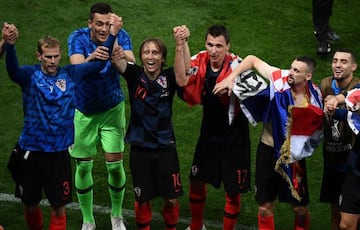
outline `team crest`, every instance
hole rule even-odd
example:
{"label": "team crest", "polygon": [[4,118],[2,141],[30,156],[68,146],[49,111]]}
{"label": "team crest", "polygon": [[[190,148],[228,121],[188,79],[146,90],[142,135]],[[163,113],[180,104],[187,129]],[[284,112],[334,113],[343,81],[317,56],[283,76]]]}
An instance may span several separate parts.
{"label": "team crest", "polygon": [[165,76],[159,76],[156,81],[156,82],[164,88],[167,88],[167,80]]}
{"label": "team crest", "polygon": [[58,79],[55,83],[55,84],[62,92],[66,91],[66,80],[64,79]]}

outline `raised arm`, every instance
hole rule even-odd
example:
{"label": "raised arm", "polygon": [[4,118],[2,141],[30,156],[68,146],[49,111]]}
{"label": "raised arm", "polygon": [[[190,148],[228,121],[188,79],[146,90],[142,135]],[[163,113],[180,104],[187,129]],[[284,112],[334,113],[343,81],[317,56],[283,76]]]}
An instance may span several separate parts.
{"label": "raised arm", "polygon": [[3,23],[2,32],[2,37],[0,41],[0,58],[1,58],[5,51],[5,46],[6,42],[4,37],[6,36],[6,40],[8,40],[8,42],[14,41],[16,40],[18,36],[18,32],[16,26],[12,24],[10,24],[6,22]]}
{"label": "raised arm", "polygon": [[118,46],[114,48],[111,58],[111,61],[113,65],[120,74],[124,73],[126,71],[127,63],[127,55],[121,46]]}
{"label": "raised arm", "polygon": [[188,45],[188,39],[190,35],[190,32],[188,28],[184,25],[180,26],[177,26],[173,28],[174,38],[176,42],[176,46],[174,64],[174,70],[176,78],[177,85],[181,87],[186,85],[188,81],[187,73],[190,68],[190,53]]}
{"label": "raised arm", "polygon": [[[80,64],[86,62],[88,62],[94,60],[108,60],[110,57],[113,47],[113,45],[109,47],[106,43],[105,45],[97,47],[94,52],[89,55],[89,56],[85,58],[86,57],[82,54],[74,54],[70,56],[70,63],[73,64]],[[111,16],[110,21],[110,34],[108,40],[109,42],[109,39],[114,39],[110,36],[117,38],[116,37],[119,31],[122,27],[123,21],[122,23],[122,18],[113,13]],[[114,41],[112,41],[112,44],[114,44]]]}
{"label": "raised arm", "polygon": [[32,75],[26,72],[27,70],[30,71],[31,68],[26,69],[22,68],[20,68],[15,48],[15,44],[18,37],[18,34],[16,26],[12,24],[6,24],[6,29],[4,25],[2,32],[2,35],[5,42],[5,46],[6,56],[5,60],[6,64],[6,69],[11,80],[19,84],[20,85],[25,85],[28,80],[28,76]]}
{"label": "raised arm", "polygon": [[222,94],[223,92],[227,92],[229,96],[231,95],[234,81],[236,77],[240,74],[245,71],[254,69],[255,70],[262,76],[270,80],[272,72],[273,72],[279,68],[275,67],[274,67],[257,57],[253,55],[248,55],[247,57],[242,60],[240,64],[236,67],[230,75],[222,81],[216,84],[213,91],[214,94]]}
{"label": "raised arm", "polygon": [[[127,62],[134,62],[135,64],[135,59],[136,61],[133,51],[130,49],[123,49],[127,47],[123,47],[116,42],[114,46],[114,49],[111,58],[112,65],[115,69],[117,72],[122,73],[124,72],[127,64]],[[127,46],[131,45],[131,41],[129,36],[125,41],[126,45]],[[125,59],[120,61],[117,61],[121,59]]]}

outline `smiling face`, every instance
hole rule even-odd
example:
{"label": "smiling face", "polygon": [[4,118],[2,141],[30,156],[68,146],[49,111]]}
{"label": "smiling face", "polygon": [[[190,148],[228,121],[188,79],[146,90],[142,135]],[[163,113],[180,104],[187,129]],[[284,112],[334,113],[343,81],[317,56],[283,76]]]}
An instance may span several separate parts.
{"label": "smiling face", "polygon": [[93,18],[88,20],[88,27],[90,28],[90,32],[91,40],[98,44],[100,44],[105,43],[109,35],[110,27],[110,23],[111,13],[103,14],[98,13],[94,13],[94,14]]}
{"label": "smiling face", "polygon": [[339,52],[339,51],[334,54],[332,62],[332,67],[333,75],[334,79],[338,82],[350,82],[353,76],[353,72],[357,69],[357,64],[355,63],[351,53],[345,52]]}
{"label": "smiling face", "polygon": [[162,67],[163,63],[165,60],[159,46],[153,41],[144,42],[141,48],[141,61],[144,67],[144,70],[146,74],[150,79],[154,79],[160,74]]}

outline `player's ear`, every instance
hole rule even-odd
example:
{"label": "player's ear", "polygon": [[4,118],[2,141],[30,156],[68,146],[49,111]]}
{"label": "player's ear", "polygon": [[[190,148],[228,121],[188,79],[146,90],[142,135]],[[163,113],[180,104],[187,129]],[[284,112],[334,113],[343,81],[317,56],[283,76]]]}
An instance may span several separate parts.
{"label": "player's ear", "polygon": [[36,56],[39,61],[41,61],[41,53],[37,52],[36,51]]}

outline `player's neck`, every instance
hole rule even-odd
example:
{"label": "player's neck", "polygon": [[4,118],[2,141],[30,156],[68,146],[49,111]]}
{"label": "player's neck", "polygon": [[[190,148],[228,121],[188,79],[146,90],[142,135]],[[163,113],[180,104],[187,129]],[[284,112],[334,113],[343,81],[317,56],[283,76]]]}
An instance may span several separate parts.
{"label": "player's neck", "polygon": [[298,87],[294,87],[292,88],[291,89],[291,93],[294,101],[294,105],[303,107],[308,105],[309,101],[309,96],[307,92],[306,87],[296,88]]}

